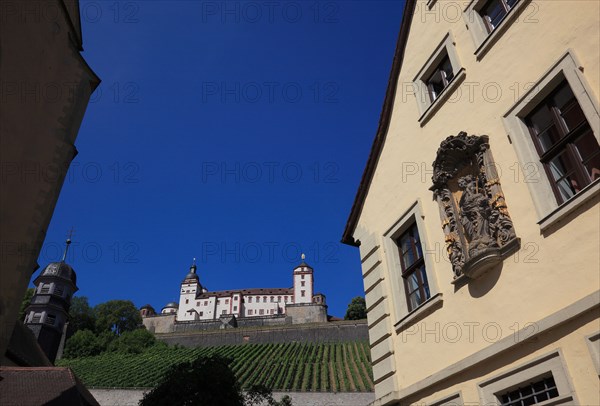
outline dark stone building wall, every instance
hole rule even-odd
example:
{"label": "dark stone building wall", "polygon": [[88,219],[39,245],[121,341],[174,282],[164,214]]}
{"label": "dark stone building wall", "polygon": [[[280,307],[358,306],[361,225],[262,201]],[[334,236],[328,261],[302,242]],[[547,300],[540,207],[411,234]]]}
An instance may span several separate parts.
{"label": "dark stone building wall", "polygon": [[78,0],[28,0],[23,1],[1,1],[0,6],[0,75],[2,81],[2,96],[0,100],[0,158],[2,173],[0,200],[0,245],[2,249],[0,264],[0,359],[5,354],[19,312],[19,308],[32,274],[38,268],[37,259],[69,165],[76,154],[75,141],[90,97],[100,80],[87,64],[80,53],[82,49]]}

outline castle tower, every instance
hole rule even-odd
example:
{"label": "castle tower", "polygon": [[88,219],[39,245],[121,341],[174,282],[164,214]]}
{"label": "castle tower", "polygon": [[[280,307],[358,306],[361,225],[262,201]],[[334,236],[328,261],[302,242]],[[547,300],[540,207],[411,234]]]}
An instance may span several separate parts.
{"label": "castle tower", "polygon": [[314,289],[313,268],[305,262],[305,254],[301,255],[302,262],[293,270],[293,281],[294,303],[298,304],[303,303],[312,303]]}
{"label": "castle tower", "polygon": [[177,313],[177,320],[181,321],[190,320],[197,320],[197,312],[191,311],[189,310],[195,310],[196,306],[196,296],[203,292],[203,288],[199,281],[199,278],[196,272],[197,271],[197,267],[195,263],[195,257],[188,273],[181,284],[179,307]]}
{"label": "castle tower", "polygon": [[156,312],[154,308],[149,304],[146,304],[140,308],[140,315],[142,318],[145,317],[149,317],[156,316]]}
{"label": "castle tower", "polygon": [[72,267],[65,262],[71,240],[67,239],[62,261],[50,263],[46,267],[34,281],[35,292],[27,309],[24,324],[32,330],[39,344],[51,362],[55,361],[65,324],[68,320],[68,314],[72,296],[78,289],[76,285],[76,274]]}

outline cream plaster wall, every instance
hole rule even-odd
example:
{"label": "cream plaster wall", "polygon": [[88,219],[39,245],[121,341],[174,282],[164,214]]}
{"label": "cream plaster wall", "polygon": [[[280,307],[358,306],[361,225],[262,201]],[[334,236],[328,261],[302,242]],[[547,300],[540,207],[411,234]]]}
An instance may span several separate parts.
{"label": "cream plaster wall", "polygon": [[[385,144],[354,235],[360,241],[373,356],[380,354],[380,361],[374,364],[377,398],[410,385],[490,345],[496,340],[492,334],[498,330],[501,338],[513,334],[515,330],[555,312],[598,290],[600,284],[598,255],[600,214],[598,207],[598,195],[552,230],[542,233],[523,170],[506,132],[502,118],[531,84],[537,81],[570,49],[583,67],[582,77],[587,83],[591,98],[598,105],[600,69],[600,57],[598,52],[600,3],[589,1],[531,1],[480,61],[474,55],[475,45],[462,17],[454,18],[449,0],[438,0],[429,11],[424,0],[420,0],[414,15],[396,95],[394,109]],[[521,247],[520,251],[505,260],[501,271],[488,274],[456,290],[451,283],[453,274],[446,256],[438,209],[430,191],[433,159],[441,141],[464,130],[470,135],[489,135],[492,154],[495,158],[503,190]],[[424,248],[431,263],[427,270],[431,283],[436,285],[443,298],[441,307],[399,334],[393,326],[404,316],[396,304],[405,299],[398,268],[390,263],[383,235],[419,200]],[[465,80],[424,126],[420,126],[418,105],[411,91],[413,79],[449,31],[454,39],[457,56],[466,73]],[[458,324],[461,337],[456,343],[449,343],[448,338]],[[573,340],[579,340],[578,332],[573,332]],[[470,2],[459,1],[462,9]],[[501,96],[496,97],[496,89],[501,89]],[[431,332],[423,337],[421,331]]]}

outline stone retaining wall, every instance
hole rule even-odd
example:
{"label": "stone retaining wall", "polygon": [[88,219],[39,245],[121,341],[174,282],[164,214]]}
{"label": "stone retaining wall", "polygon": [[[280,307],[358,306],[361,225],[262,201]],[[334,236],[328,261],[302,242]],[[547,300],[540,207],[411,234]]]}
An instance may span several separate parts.
{"label": "stone retaining wall", "polygon": [[254,343],[320,342],[368,341],[368,327],[365,319],[360,321],[345,321],[317,324],[285,325],[274,327],[241,328],[212,331],[194,331],[155,335],[158,339],[170,345],[178,344],[187,347],[197,347]]}
{"label": "stone retaining wall", "polygon": [[[273,392],[275,400],[279,400],[285,395],[291,396],[293,406],[365,406],[374,401],[375,397],[374,392],[342,392],[338,393],[328,392]],[[137,406],[142,397],[150,389],[93,389],[89,388],[90,391],[101,406]]]}

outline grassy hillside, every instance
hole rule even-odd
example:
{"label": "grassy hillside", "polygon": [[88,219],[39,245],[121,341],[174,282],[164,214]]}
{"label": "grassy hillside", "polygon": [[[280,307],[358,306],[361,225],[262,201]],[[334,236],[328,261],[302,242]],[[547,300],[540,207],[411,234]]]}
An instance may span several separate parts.
{"label": "grassy hillside", "polygon": [[134,355],[113,353],[107,353],[94,357],[60,360],[58,366],[69,366],[88,387],[154,387],[169,367],[174,364],[194,359],[199,356],[215,353],[233,359],[233,369],[243,387],[248,387],[254,384],[264,384],[275,390],[306,391],[372,391],[373,387],[368,342],[349,342],[347,343],[322,343],[248,344],[244,345],[195,348],[156,346],[141,354]]}

